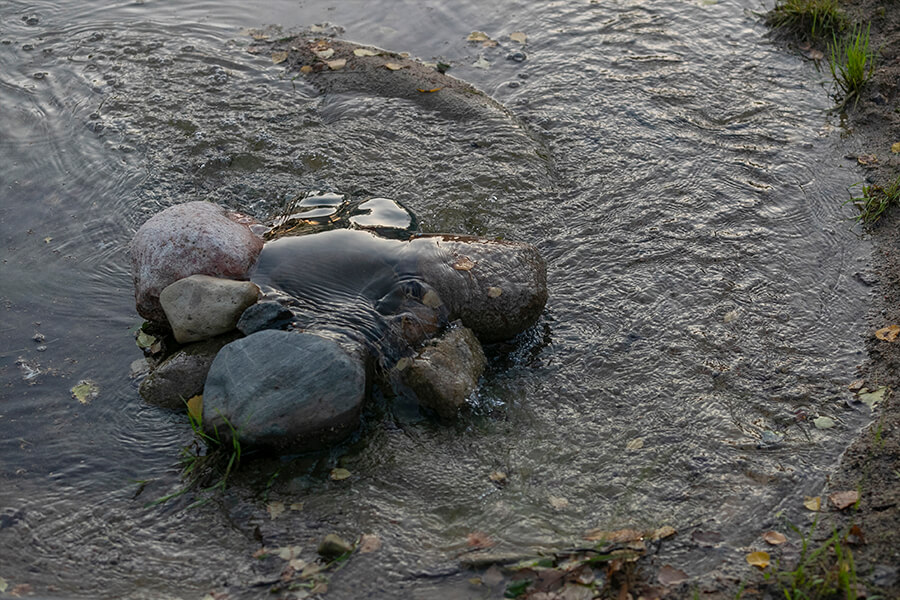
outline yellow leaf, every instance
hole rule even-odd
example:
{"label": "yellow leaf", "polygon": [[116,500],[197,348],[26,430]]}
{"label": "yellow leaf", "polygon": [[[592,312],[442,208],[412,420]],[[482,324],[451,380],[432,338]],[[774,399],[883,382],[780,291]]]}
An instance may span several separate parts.
{"label": "yellow leaf", "polygon": [[860,165],[868,165],[877,163],[877,157],[873,154],[865,154],[861,155],[858,155],[857,160]]}
{"label": "yellow leaf", "polygon": [[489,475],[489,479],[495,483],[504,484],[508,482],[508,477],[504,472],[498,471],[494,471]]}
{"label": "yellow leaf", "polygon": [[429,290],[422,296],[422,303],[426,306],[432,308],[436,308],[442,305],[442,302],[438,294],[433,290]]}
{"label": "yellow leaf", "polygon": [[354,55],[358,57],[365,57],[376,56],[379,54],[374,51],[366,49],[358,48],[353,51]]}
{"label": "yellow leaf", "polygon": [[274,64],[279,64],[286,61],[288,57],[288,52],[282,51],[277,52],[272,52],[271,58]]}
{"label": "yellow leaf", "polygon": [[517,42],[521,44],[525,44],[527,40],[527,35],[523,32],[514,32],[509,35],[511,40]]}
{"label": "yellow leaf", "polygon": [[786,542],[787,538],[782,534],[778,532],[774,531],[769,531],[762,534],[763,539],[768,543],[772,545],[779,545]]}
{"label": "yellow leaf", "polygon": [[302,503],[292,503],[289,508],[293,511],[299,511],[303,509],[304,504]]}
{"label": "yellow leaf", "polygon": [[267,505],[267,512],[269,513],[270,519],[274,520],[285,511],[285,506],[283,502],[272,502]]}
{"label": "yellow leaf", "polygon": [[490,41],[489,37],[486,33],[479,31],[474,31],[467,36],[466,40],[470,42],[481,42]]}
{"label": "yellow leaf", "polygon": [[403,65],[397,63],[387,62],[389,63],[385,63],[385,67],[390,70],[395,71],[400,70],[407,67]]}
{"label": "yellow leaf", "polygon": [[493,286],[488,288],[487,293],[488,297],[492,298],[496,298],[502,295],[502,288]]}
{"label": "yellow leaf", "polygon": [[70,390],[73,397],[83,404],[87,404],[99,395],[99,388],[97,384],[90,380],[81,380],[74,386]]}
{"label": "yellow leaf", "polygon": [[344,468],[333,468],[330,474],[330,478],[333,480],[338,481],[346,479],[351,476],[351,472]]}
{"label": "yellow leaf", "polygon": [[197,422],[202,420],[203,395],[195,395],[187,401],[188,414],[192,421]]}
{"label": "yellow leaf", "polygon": [[841,491],[832,493],[828,497],[833,505],[840,510],[843,510],[857,503],[860,497],[858,492],[854,490],[850,490],[848,491]]}
{"label": "yellow leaf", "polygon": [[891,342],[895,342],[900,334],[900,325],[895,324],[883,328],[876,331],[875,334],[876,338],[885,341]]}
{"label": "yellow leaf", "polygon": [[892,153],[900,153],[900,141],[896,143],[892,144],[891,149]]}
{"label": "yellow leaf", "polygon": [[339,70],[343,68],[347,63],[346,59],[338,59],[331,61],[326,61],[326,63],[331,70]]}
{"label": "yellow leaf", "polygon": [[803,504],[808,510],[816,512],[820,510],[821,506],[821,497],[818,496],[814,497],[805,497]]}
{"label": "yellow leaf", "polygon": [[459,256],[452,266],[455,270],[462,271],[468,271],[472,269],[477,264],[466,256]]}
{"label": "yellow leaf", "polygon": [[433,93],[439,91],[444,88],[443,87],[443,86],[434,88],[430,89],[427,89],[417,88],[417,91],[423,93]]}
{"label": "yellow leaf", "polygon": [[309,65],[305,65],[300,68],[301,73],[306,74],[313,72],[313,67]]}
{"label": "yellow leaf", "polygon": [[641,438],[636,438],[626,443],[626,450],[638,450],[644,447],[644,440]]}
{"label": "yellow leaf", "polygon": [[770,560],[770,556],[768,553],[761,551],[757,552],[753,552],[746,555],[746,559],[749,564],[753,566],[757,567],[761,569],[765,569],[769,564]]}

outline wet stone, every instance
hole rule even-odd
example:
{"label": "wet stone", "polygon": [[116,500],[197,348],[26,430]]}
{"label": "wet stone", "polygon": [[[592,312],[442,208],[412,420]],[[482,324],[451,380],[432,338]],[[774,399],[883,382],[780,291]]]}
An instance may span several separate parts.
{"label": "wet stone", "polygon": [[192,275],[167,286],[160,294],[160,302],[178,343],[185,343],[203,340],[225,333],[234,329],[243,312],[258,300],[260,291],[256,283],[236,281],[201,275]]}
{"label": "wet stone", "polygon": [[237,329],[245,335],[249,335],[256,332],[268,329],[278,329],[292,320],[293,314],[290,309],[275,301],[259,302],[247,308],[242,314],[237,324]]}
{"label": "wet stone", "polygon": [[336,558],[342,555],[353,551],[353,545],[336,534],[328,534],[320,543],[317,550],[318,554],[326,558]]}

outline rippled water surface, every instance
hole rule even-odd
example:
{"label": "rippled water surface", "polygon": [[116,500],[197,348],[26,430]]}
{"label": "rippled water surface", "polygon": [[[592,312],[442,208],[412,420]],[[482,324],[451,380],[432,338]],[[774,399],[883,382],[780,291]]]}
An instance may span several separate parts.
{"label": "rippled water surface", "polygon": [[[843,166],[821,73],[771,44],[750,0],[736,1],[453,2],[159,2],[5,1],[0,14],[0,577],[49,597],[198,598],[214,589],[238,598],[264,598],[279,569],[252,556],[260,547],[299,546],[310,560],[322,535],[376,533],[385,543],[379,552],[355,557],[332,580],[329,598],[466,597],[476,592],[454,568],[470,532],[485,532],[504,550],[565,547],[590,527],[699,526],[723,532],[728,550],[704,553],[676,543],[670,562],[695,576],[712,570],[821,486],[825,473],[864,419],[846,406],[846,388],[861,357],[867,247],[850,228],[840,202],[859,175]],[[496,349],[474,406],[454,425],[441,425],[402,402],[375,395],[358,439],[324,456],[245,461],[227,491],[190,510],[191,494],[154,507],[145,504],[180,489],[180,453],[194,438],[185,416],[142,404],[129,371],[140,357],[126,244],[143,221],[166,206],[206,198],[268,220],[311,188],[397,200],[414,212],[423,231],[499,236],[536,244],[548,262],[550,300],[539,324],[511,345]],[[310,30],[452,64],[449,74],[471,83],[504,105],[473,122],[406,100],[365,93],[323,94],[255,49],[247,30],[270,24],[291,32]],[[83,378],[97,383],[100,394],[85,405],[69,391]],[[486,32],[501,44],[487,48],[464,41],[473,29]],[[272,520],[265,505],[275,500],[303,505]],[[821,414],[836,419],[836,429],[816,430],[808,421]],[[354,474],[340,483],[327,478],[336,465]],[[488,477],[493,470],[506,472],[509,484],[499,488]],[[514,30],[528,33],[524,48],[507,37]],[[524,50],[524,62],[506,58]]]}

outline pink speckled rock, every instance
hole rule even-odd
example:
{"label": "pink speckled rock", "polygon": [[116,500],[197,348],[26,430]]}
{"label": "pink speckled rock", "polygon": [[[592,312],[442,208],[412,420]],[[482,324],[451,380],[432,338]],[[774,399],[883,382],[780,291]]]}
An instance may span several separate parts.
{"label": "pink speckled rock", "polygon": [[137,312],[146,319],[158,322],[166,322],[165,314],[159,302],[160,291],[176,281],[197,274],[245,281],[263,246],[263,240],[252,233],[243,216],[228,212],[223,207],[207,202],[195,201],[168,208],[150,219],[137,231],[131,245],[132,273],[134,283]]}

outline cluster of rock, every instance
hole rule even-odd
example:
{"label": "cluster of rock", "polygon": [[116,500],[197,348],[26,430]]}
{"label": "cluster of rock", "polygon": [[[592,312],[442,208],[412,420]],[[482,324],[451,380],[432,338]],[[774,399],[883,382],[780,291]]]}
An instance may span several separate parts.
{"label": "cluster of rock", "polygon": [[193,395],[203,394],[202,424],[207,433],[225,439],[235,434],[244,445],[289,450],[312,450],[340,440],[358,428],[363,402],[376,379],[414,397],[443,418],[452,418],[476,388],[486,363],[481,343],[513,338],[536,321],[547,299],[545,265],[535,248],[526,244],[457,236],[410,236],[403,240],[385,238],[362,229],[341,229],[262,242],[246,217],[206,202],[192,202],[167,209],[146,222],[135,235],[131,250],[137,312],[157,326],[171,331],[176,344],[141,383],[141,394],[151,403],[176,408]]}

